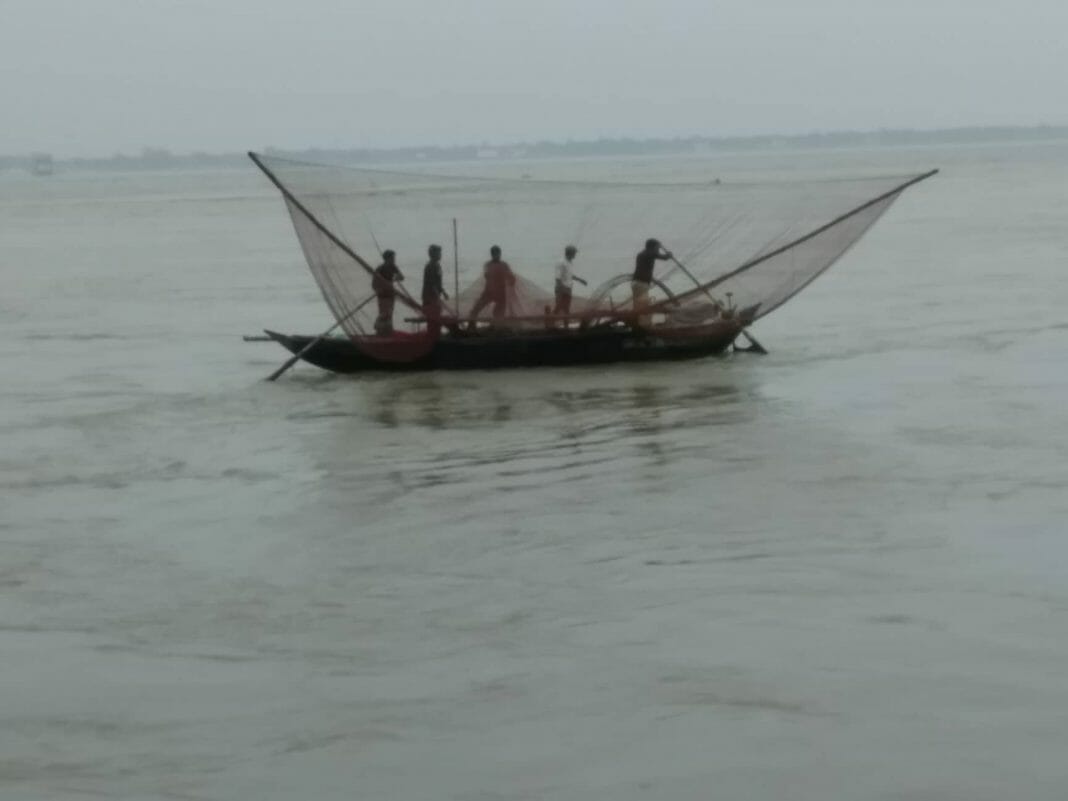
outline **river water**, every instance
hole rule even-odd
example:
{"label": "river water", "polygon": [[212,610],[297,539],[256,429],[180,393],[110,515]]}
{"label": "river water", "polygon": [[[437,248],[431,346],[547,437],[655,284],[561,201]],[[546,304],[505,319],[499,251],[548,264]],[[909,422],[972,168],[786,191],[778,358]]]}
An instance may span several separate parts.
{"label": "river water", "polygon": [[736,354],[685,365],[338,378],[301,365],[273,385],[260,380],[287,356],[277,346],[240,341],[265,326],[314,333],[330,323],[275,191],[254,171],[0,176],[0,672],[0,797],[15,799],[604,799],[1064,799],[1068,782],[1068,420],[1068,144],[776,154],[773,158],[892,171],[940,166],[943,174],[910,191],[836,268],[753,330],[772,355]]}

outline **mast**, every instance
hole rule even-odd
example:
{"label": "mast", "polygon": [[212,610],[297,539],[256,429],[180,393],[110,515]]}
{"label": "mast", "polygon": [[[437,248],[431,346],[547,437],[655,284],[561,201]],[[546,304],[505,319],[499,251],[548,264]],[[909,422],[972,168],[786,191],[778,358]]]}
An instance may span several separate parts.
{"label": "mast", "polygon": [[457,219],[453,217],[452,222],[454,253],[454,316],[459,320],[459,296],[458,257],[458,236]]}

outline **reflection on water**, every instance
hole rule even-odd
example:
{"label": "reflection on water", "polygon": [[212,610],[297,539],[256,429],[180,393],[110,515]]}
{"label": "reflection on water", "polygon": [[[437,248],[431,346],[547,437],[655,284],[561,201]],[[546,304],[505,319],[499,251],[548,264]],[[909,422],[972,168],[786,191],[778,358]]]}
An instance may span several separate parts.
{"label": "reflection on water", "polygon": [[[376,423],[388,427],[423,426],[434,429],[477,428],[538,418],[557,417],[570,433],[574,420],[581,420],[595,428],[598,415],[628,415],[634,430],[643,432],[643,423],[655,428],[655,422],[665,411],[691,411],[697,422],[728,423],[752,413],[741,400],[753,394],[753,379],[746,374],[744,365],[730,371],[720,370],[715,382],[707,380],[708,364],[670,365],[657,375],[628,374],[629,368],[621,366],[609,373],[597,372],[587,375],[547,370],[516,372],[457,374],[433,373],[366,379],[338,378],[326,399],[334,411],[361,416],[361,412]],[[702,380],[689,380],[695,370]]]}
{"label": "reflection on water", "polygon": [[637,491],[664,490],[665,477],[676,461],[724,453],[717,433],[755,419],[761,401],[752,362],[742,357],[639,369],[622,366],[601,371],[545,370],[341,378],[324,384],[313,405],[290,418],[316,427],[314,435],[304,439],[323,476],[323,492],[332,486],[351,494],[356,486],[372,484],[385,469],[394,472],[393,487],[406,490],[451,484],[531,491],[561,483],[610,478]]}

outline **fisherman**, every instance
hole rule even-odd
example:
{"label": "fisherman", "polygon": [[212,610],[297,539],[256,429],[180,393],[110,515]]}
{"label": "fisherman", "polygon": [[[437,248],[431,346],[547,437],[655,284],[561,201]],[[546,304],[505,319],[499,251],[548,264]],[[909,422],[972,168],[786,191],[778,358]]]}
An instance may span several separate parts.
{"label": "fisherman", "polygon": [[495,245],[490,248],[490,260],[485,263],[484,268],[485,286],[482,293],[472,308],[469,316],[471,321],[470,328],[474,327],[479,313],[488,304],[493,303],[492,314],[493,321],[503,319],[507,305],[507,294],[509,289],[513,288],[516,282],[516,278],[508,263],[501,259],[502,250],[499,246]]}
{"label": "fisherman", "polygon": [[440,245],[433,244],[428,247],[429,262],[424,266],[421,302],[426,320],[428,334],[434,337],[439,336],[441,328],[442,298],[448,299],[448,295],[444,289],[441,261],[442,249]]}
{"label": "fisherman", "polygon": [[564,252],[564,259],[557,263],[555,277],[555,304],[552,312],[553,316],[563,315],[565,319],[564,326],[567,327],[567,317],[570,313],[572,297],[572,281],[576,281],[587,287],[587,282],[573,273],[572,264],[579,250],[573,245],[568,245]]}
{"label": "fisherman", "polygon": [[644,312],[648,305],[649,290],[652,280],[656,260],[667,260],[672,258],[672,254],[667,251],[661,251],[661,246],[658,240],[653,237],[646,241],[644,249],[636,255],[635,268],[632,278],[632,293],[634,311],[638,314],[637,323],[641,328],[649,327],[652,317]]}
{"label": "fisherman", "polygon": [[396,293],[395,282],[403,281],[404,277],[395,262],[395,252],[388,249],[382,253],[383,263],[374,270],[372,278],[372,289],[376,296],[378,307],[378,314],[374,325],[376,333],[380,336],[389,336],[393,334],[393,313]]}

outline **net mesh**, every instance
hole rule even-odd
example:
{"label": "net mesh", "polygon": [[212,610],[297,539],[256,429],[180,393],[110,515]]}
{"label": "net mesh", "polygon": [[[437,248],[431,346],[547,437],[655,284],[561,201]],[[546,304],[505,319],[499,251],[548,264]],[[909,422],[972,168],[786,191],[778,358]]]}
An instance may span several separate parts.
{"label": "net mesh", "polygon": [[[573,244],[580,250],[571,268],[590,288],[576,286],[570,313],[613,314],[629,307],[634,258],[648,237],[656,237],[685,267],[668,260],[658,261],[650,299],[658,325],[691,324],[722,315],[724,306],[748,311],[755,319],[777,308],[835,262],[883,214],[906,187],[928,175],[847,177],[793,173],[777,176],[712,174],[713,165],[695,166],[687,180],[544,180],[498,174],[468,175],[380,170],[305,163],[258,155],[254,159],[282,191],[306,260],[333,314],[353,339],[373,342],[382,307],[372,293],[372,270],[382,262],[381,251],[394,250],[405,280],[397,284],[392,339],[426,331],[421,286],[428,245],[441,245],[445,288],[450,295],[441,312],[466,319],[485,290],[484,267],[491,245],[499,245],[517,280],[508,289],[502,314],[515,325],[540,325],[555,303],[554,276],[566,245]],[[494,312],[488,305],[479,316],[488,319]]]}
{"label": "net mesh", "polygon": [[833,224],[756,255],[725,275],[689,290],[662,308],[669,318],[694,324],[733,310],[744,315],[747,320],[756,320],[777,308],[803,289],[842,256],[870,228],[898,197],[901,192],[894,192]]}

